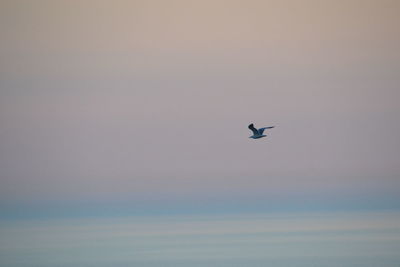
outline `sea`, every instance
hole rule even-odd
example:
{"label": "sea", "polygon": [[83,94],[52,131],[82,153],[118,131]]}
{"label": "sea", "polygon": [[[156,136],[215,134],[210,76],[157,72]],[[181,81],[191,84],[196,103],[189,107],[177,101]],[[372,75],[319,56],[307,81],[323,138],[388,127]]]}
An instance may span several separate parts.
{"label": "sea", "polygon": [[400,267],[400,211],[353,211],[337,212],[290,212],[223,214],[123,216],[115,217],[8,219],[0,221],[0,266],[9,267],[123,267],[127,266],[150,267],[262,267],[266,266],[287,267]]}

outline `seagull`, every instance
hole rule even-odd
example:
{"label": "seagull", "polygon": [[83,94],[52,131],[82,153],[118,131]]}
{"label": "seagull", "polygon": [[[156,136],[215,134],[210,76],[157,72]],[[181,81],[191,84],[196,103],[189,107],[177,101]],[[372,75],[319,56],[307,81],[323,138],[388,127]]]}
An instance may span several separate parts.
{"label": "seagull", "polygon": [[248,138],[258,139],[264,137],[268,136],[266,135],[263,134],[263,133],[265,129],[270,129],[276,127],[274,126],[266,127],[258,129],[255,128],[253,123],[248,126],[248,127],[253,133],[253,135]]}

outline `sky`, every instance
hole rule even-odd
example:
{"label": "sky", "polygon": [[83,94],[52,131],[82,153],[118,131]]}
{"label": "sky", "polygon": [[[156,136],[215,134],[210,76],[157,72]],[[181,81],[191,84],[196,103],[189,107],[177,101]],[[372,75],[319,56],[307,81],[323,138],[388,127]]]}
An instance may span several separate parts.
{"label": "sky", "polygon": [[[396,1],[318,1],[314,0],[292,1],[177,1],[4,1],[0,2],[0,186],[0,208],[4,214],[48,213],[111,212],[131,213],[152,212],[240,211],[302,209],[387,209],[400,207],[400,104],[400,52],[400,3]],[[251,134],[247,127],[251,122],[259,127],[275,125],[266,138],[254,140],[248,138]]]}

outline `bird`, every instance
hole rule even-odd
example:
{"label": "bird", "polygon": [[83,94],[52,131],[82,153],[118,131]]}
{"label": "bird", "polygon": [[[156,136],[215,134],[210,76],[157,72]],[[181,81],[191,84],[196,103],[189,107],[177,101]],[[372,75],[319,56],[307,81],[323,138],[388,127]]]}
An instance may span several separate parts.
{"label": "bird", "polygon": [[262,138],[268,136],[263,134],[265,129],[271,129],[275,127],[276,126],[265,127],[258,129],[255,128],[253,123],[251,123],[248,127],[253,133],[253,135],[248,138],[257,139]]}

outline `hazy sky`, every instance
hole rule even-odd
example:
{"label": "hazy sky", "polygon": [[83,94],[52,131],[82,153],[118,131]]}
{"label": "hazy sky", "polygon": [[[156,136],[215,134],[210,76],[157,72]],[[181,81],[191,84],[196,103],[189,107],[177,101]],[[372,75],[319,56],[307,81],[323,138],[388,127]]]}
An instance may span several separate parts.
{"label": "hazy sky", "polygon": [[[0,206],[5,209],[23,206],[67,205],[72,206],[122,204],[143,209],[150,206],[162,209],[183,203],[189,207],[235,205],[267,207],[298,203],[305,205],[375,207],[399,207],[400,199],[400,52],[400,1],[394,1],[139,1],[4,1],[0,2],[0,173]],[[252,141],[247,125],[252,122],[259,126],[276,125],[267,138]]]}

